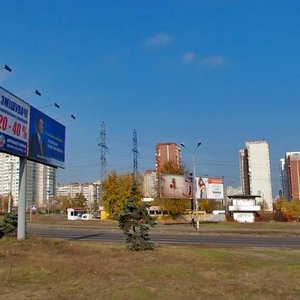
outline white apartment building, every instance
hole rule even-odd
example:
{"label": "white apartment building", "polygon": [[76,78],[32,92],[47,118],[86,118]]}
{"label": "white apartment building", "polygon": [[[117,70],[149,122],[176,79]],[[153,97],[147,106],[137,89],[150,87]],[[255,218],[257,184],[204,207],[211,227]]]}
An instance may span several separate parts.
{"label": "white apartment building", "polygon": [[[28,161],[27,164],[26,189],[26,206],[29,207],[33,204],[37,205],[40,207],[45,207],[51,198],[56,197],[55,188],[56,184],[57,170],[54,168],[30,161]],[[15,156],[4,153],[0,153],[0,195],[8,195],[11,191],[13,199],[13,206],[17,207],[19,196],[19,158]]]}
{"label": "white apartment building", "polygon": [[242,195],[242,188],[241,186],[235,187],[231,186],[227,186],[226,189],[226,196]]}
{"label": "white apartment building", "polygon": [[77,194],[78,194],[82,193],[85,198],[87,199],[88,205],[92,205],[98,201],[100,197],[100,182],[96,182],[94,183],[74,183],[62,185],[63,184],[57,184],[56,190],[57,192],[57,196],[66,196],[71,198],[75,198]]}
{"label": "white apartment building", "polygon": [[144,197],[147,198],[153,198],[157,197],[157,173],[153,170],[146,170],[143,175],[143,181]]}
{"label": "white apartment building", "polygon": [[271,174],[270,164],[269,147],[267,141],[261,140],[263,141],[256,141],[246,142],[244,149],[240,151],[240,167],[241,183],[244,195],[253,195],[260,196],[260,203],[257,204],[264,206],[267,211],[272,211],[273,207],[272,205],[273,201],[272,195]]}
{"label": "white apartment building", "polygon": [[19,157],[3,153],[0,153],[0,195],[7,196],[11,193],[12,194],[13,202],[13,206],[17,206],[18,199],[19,193]]}

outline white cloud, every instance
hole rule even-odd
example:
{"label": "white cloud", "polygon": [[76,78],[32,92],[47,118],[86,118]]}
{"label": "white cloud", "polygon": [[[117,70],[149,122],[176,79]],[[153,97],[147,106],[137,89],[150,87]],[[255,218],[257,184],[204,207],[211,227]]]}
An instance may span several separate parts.
{"label": "white cloud", "polygon": [[145,46],[153,47],[158,46],[165,46],[169,45],[172,41],[172,37],[170,35],[163,33],[161,33],[149,38],[145,41]]}
{"label": "white cloud", "polygon": [[205,57],[201,59],[199,63],[202,65],[213,66],[215,67],[224,65],[227,62],[225,58],[221,56],[208,56],[210,57]]}
{"label": "white cloud", "polygon": [[181,57],[182,63],[187,64],[193,63],[194,62],[196,58],[196,54],[191,52],[190,53],[186,53]]}

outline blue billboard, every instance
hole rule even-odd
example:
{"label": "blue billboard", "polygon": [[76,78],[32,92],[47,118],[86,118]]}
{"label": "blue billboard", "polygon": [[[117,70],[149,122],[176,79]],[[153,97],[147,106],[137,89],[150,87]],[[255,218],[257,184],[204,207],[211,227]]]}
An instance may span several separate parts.
{"label": "blue billboard", "polygon": [[28,159],[44,164],[56,167],[64,167],[65,155],[65,126],[56,121],[40,111],[35,108],[31,106],[30,109],[29,136]]}

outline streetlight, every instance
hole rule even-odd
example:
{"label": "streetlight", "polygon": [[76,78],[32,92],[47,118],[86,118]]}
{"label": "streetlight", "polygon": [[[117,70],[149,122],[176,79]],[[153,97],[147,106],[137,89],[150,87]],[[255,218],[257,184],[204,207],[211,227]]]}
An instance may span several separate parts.
{"label": "streetlight", "polygon": [[58,118],[57,117],[57,121],[61,122],[62,123],[68,122],[66,121],[69,120],[69,118],[75,120],[76,120],[76,116],[73,114],[68,115],[70,114],[62,116]]}
{"label": "streetlight", "polygon": [[0,70],[4,69],[5,70],[9,72],[12,72],[12,70],[8,65],[4,65],[4,67],[1,67]]}
{"label": "streetlight", "polygon": [[182,147],[187,149],[192,155],[193,173],[193,213],[196,212],[196,229],[198,232],[200,227],[199,224],[199,207],[197,199],[196,190],[197,192],[196,177],[195,155],[197,150],[202,143],[200,142],[199,141],[193,151],[189,151],[191,150],[183,143],[180,144]]}
{"label": "streetlight", "polygon": [[49,107],[54,106],[59,109],[60,107],[60,105],[59,104],[55,102],[56,103],[52,103],[45,106],[39,107],[37,108],[41,109]]}
{"label": "streetlight", "polygon": [[37,90],[35,90],[35,94],[39,96],[41,96],[41,92],[40,92]]}

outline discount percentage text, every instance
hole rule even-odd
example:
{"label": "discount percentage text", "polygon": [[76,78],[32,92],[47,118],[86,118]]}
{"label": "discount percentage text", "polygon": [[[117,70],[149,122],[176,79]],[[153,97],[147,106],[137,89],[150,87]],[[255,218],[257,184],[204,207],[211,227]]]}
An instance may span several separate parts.
{"label": "discount percentage text", "polygon": [[26,156],[27,154],[28,135],[29,121],[29,114],[30,106],[26,103],[17,97],[0,87],[0,150],[12,154],[19,156]]}

